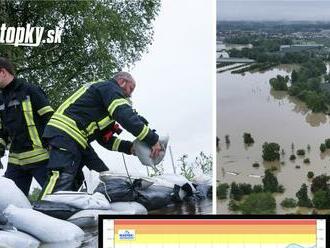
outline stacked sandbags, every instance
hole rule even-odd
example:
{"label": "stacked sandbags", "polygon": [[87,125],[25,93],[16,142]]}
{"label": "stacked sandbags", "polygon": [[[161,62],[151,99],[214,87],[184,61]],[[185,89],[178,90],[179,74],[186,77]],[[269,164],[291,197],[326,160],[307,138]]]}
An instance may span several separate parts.
{"label": "stacked sandbags", "polygon": [[31,236],[25,233],[15,230],[7,230],[5,231],[0,229],[0,247],[3,248],[35,248],[39,247],[40,243],[38,240]]}
{"label": "stacked sandbags", "polygon": [[10,205],[4,210],[4,214],[10,223],[11,223],[19,230],[32,235],[42,242],[47,243],[51,243],[73,241],[82,240],[84,233],[79,227],[69,222],[54,218],[34,210],[33,209],[21,208],[11,205]]}
{"label": "stacked sandbags", "polygon": [[136,202],[116,202],[110,204],[112,209],[108,210],[83,210],[75,214],[68,219],[68,221],[82,228],[84,228],[92,226],[96,226],[98,222],[98,216],[101,215],[144,215],[148,214],[148,212],[146,208],[142,205]]}

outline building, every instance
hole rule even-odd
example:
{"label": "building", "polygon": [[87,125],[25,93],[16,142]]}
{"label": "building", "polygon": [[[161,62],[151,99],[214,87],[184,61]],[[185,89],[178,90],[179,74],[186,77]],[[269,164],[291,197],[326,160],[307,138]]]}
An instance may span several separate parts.
{"label": "building", "polygon": [[285,53],[290,53],[299,52],[310,51],[314,52],[319,51],[325,46],[322,45],[281,45],[280,48],[280,52]]}

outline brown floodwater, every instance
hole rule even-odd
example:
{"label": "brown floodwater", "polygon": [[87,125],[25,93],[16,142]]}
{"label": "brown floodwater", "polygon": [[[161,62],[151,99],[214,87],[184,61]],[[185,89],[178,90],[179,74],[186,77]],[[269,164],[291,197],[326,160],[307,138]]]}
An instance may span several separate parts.
{"label": "brown floodwater", "polygon": [[[295,198],[296,193],[304,182],[309,186],[312,182],[306,178],[308,171],[312,171],[317,175],[330,173],[330,151],[321,154],[319,148],[326,138],[330,138],[330,119],[328,115],[312,113],[304,103],[284,92],[271,90],[269,83],[269,79],[279,74],[283,76],[289,75],[295,66],[282,65],[267,71],[241,74],[232,74],[228,71],[217,74],[217,135],[220,139],[220,150],[217,154],[217,179],[219,183],[230,183],[235,181],[239,183],[262,184],[262,176],[266,168],[277,167],[276,173],[279,183],[285,187],[285,193],[275,195],[277,202],[277,213],[283,214],[293,212],[309,213],[309,209],[284,209],[279,204],[284,198],[289,197]],[[281,157],[282,165],[278,162],[270,163],[263,162],[262,155],[262,146],[263,142],[277,142],[285,152]],[[306,156],[297,156],[296,161],[292,162],[288,159],[292,153],[292,142],[295,150],[305,148]],[[220,200],[217,205],[218,213],[229,214],[228,205],[228,200]],[[245,146],[243,142],[243,132],[250,133],[256,142],[251,146]],[[225,144],[225,134],[230,136],[230,145]],[[304,158],[310,158],[311,164],[302,163]],[[255,168],[251,165],[257,161],[261,167]],[[300,169],[296,169],[296,165],[300,165]],[[310,145],[310,151],[306,149]]]}

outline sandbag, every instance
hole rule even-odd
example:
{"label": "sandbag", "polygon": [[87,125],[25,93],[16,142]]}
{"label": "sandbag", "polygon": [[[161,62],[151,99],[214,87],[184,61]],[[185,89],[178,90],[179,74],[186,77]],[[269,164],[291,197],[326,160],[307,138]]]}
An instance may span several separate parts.
{"label": "sandbag", "polygon": [[[161,184],[161,181],[164,181],[168,183],[172,183],[179,186],[184,190],[187,192],[188,196],[189,196],[196,192],[196,190],[192,183],[186,178],[185,177],[181,175],[171,174],[163,174],[165,175],[157,176],[153,179],[155,180],[159,180],[157,182],[157,184]],[[156,182],[155,183],[156,185]]]}
{"label": "sandbag", "polygon": [[16,207],[10,204],[4,211],[4,215],[7,217],[9,222],[11,223],[19,230],[32,235],[41,241],[47,243],[61,242],[77,240],[83,238],[84,232],[80,228],[73,224],[62,220],[51,217],[39,212],[32,209],[20,208]]}
{"label": "sandbag", "polygon": [[154,158],[150,157],[151,152],[151,148],[145,143],[136,139],[133,143],[133,148],[136,155],[140,161],[143,165],[152,167],[157,170],[155,166],[161,162],[164,158],[165,156],[169,138],[168,136],[162,136],[164,137],[159,137],[159,142],[162,148],[162,149],[158,156]]}
{"label": "sandbag", "polygon": [[0,177],[0,212],[1,212],[11,204],[22,208],[32,208],[32,207],[28,199],[24,194],[16,185],[13,181],[9,179],[4,177]]}
{"label": "sandbag", "polygon": [[58,191],[50,195],[46,195],[43,199],[47,201],[62,203],[66,204],[73,207],[81,209],[108,209],[110,208],[110,204],[109,202],[103,194],[97,192],[92,195],[89,195],[89,194],[85,192],[63,191]]}
{"label": "sandbag", "polygon": [[200,185],[196,185],[196,189],[197,191],[196,195],[199,199],[203,199],[208,198],[212,199],[212,186],[207,184],[198,184]]}
{"label": "sandbag", "polygon": [[68,221],[82,228],[84,228],[92,226],[97,226],[98,222],[98,216],[101,215],[134,215],[138,214],[141,215],[145,215],[148,213],[145,207],[140,204],[136,202],[119,202],[115,203],[112,203],[110,207],[114,209],[108,210],[83,210],[75,214],[68,219]]}
{"label": "sandbag", "polygon": [[33,205],[33,209],[37,211],[41,212],[52,217],[64,220],[68,219],[70,217],[81,210],[81,209],[74,207],[64,203],[55,202],[42,200],[43,201],[35,202]]}
{"label": "sandbag", "polygon": [[98,192],[108,196],[109,197],[111,202],[113,202],[134,201],[137,195],[134,189],[134,185],[133,185],[129,182],[128,178],[118,177],[107,177],[107,179],[101,182],[97,187],[94,192]]}
{"label": "sandbag", "polygon": [[0,247],[3,248],[35,248],[39,247],[40,242],[38,240],[31,236],[25,233],[16,230],[8,231],[1,231],[0,229]]}
{"label": "sandbag", "polygon": [[157,186],[153,185],[148,188],[144,190],[138,190],[139,195],[136,201],[143,205],[145,207],[149,210],[152,210],[162,208],[168,205],[171,201],[172,197],[174,193],[172,188],[161,186]]}

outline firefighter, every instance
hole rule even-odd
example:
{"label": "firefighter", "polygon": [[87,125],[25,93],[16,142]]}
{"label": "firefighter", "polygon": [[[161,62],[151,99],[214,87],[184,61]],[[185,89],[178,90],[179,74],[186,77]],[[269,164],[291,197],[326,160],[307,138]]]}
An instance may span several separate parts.
{"label": "firefighter", "polygon": [[159,155],[161,147],[158,141],[159,137],[154,130],[150,129],[146,120],[137,114],[132,108],[129,99],[135,88],[136,83],[132,76],[126,72],[118,72],[109,80],[95,82],[84,85],[72,95],[59,107],[51,118],[46,127],[43,136],[47,141],[50,146],[50,157],[48,165],[49,175],[40,197],[41,199],[47,194],[61,190],[75,190],[75,177],[81,173],[81,162],[84,154],[90,147],[90,142],[95,140],[107,149],[122,152],[128,154],[133,154],[132,142],[121,140],[114,134],[119,133],[117,122],[138,139],[149,145],[151,149],[150,157],[155,157]]}
{"label": "firefighter", "polygon": [[0,151],[0,158],[4,155],[5,149],[9,149],[8,165],[5,173],[5,177],[12,179],[25,195],[28,195],[33,176],[42,187],[47,179],[47,165],[49,156],[41,137],[47,122],[48,122],[53,111],[45,94],[40,87],[29,83],[24,80],[15,76],[13,66],[9,60],[0,56]]}

